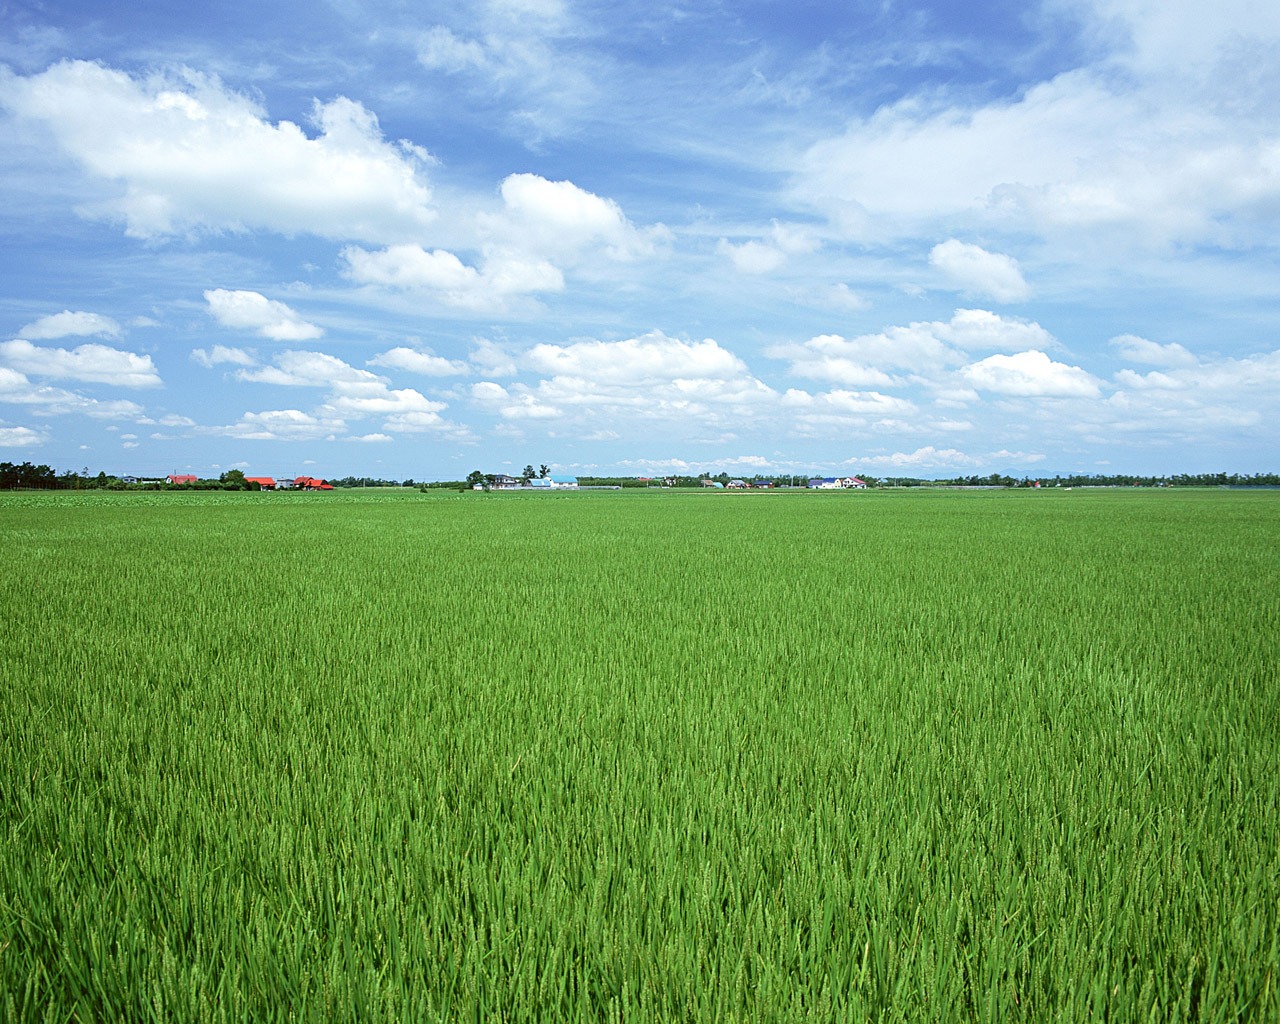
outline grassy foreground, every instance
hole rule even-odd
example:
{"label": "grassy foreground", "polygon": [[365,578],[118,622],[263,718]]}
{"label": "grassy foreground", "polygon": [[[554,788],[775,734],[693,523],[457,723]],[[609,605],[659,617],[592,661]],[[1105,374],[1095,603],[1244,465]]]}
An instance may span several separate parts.
{"label": "grassy foreground", "polygon": [[1075,491],[1013,493],[430,495],[408,493],[0,495],[0,1020],[944,1020],[1277,1021],[1280,1005],[1280,493]]}

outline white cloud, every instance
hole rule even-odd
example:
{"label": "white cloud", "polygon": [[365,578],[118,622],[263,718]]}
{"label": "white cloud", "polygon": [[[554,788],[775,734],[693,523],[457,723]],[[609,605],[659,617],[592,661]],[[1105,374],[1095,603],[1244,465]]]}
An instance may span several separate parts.
{"label": "white cloud", "polygon": [[115,339],[121,336],[121,327],[114,319],[99,314],[84,312],[64,311],[60,313],[43,317],[19,329],[19,337],[32,340],[52,340],[70,336],[94,336]]}
{"label": "white cloud", "polygon": [[534,174],[518,173],[506,177],[499,188],[504,206],[501,216],[486,218],[485,223],[498,244],[572,263],[586,251],[600,251],[611,260],[628,261],[652,255],[671,235],[661,224],[642,231],[631,224],[615,201],[601,197],[566,180],[551,181]]}
{"label": "white cloud", "polygon": [[369,365],[406,370],[410,372],[432,377],[462,375],[470,372],[467,363],[438,356],[428,351],[422,351],[401,346],[376,355],[369,361]]}
{"label": "white cloud", "polygon": [[275,365],[236,371],[236,378],[243,381],[287,386],[328,388],[341,385],[362,383],[383,386],[386,380],[371,372],[352,367],[338,358],[325,353],[306,351],[285,351],[275,356]]}
{"label": "white cloud", "polygon": [[159,386],[162,382],[150,356],[136,354],[93,343],[82,344],[73,350],[37,347],[24,339],[0,343],[0,359],[21,372],[40,376],[136,388]]}
{"label": "white cloud", "polygon": [[492,253],[480,270],[465,264],[453,253],[439,249],[428,252],[417,244],[404,244],[373,252],[354,246],[344,249],[341,256],[346,263],[344,275],[357,284],[406,291],[427,290],[448,306],[474,310],[502,310],[510,297],[564,289],[564,280],[560,270],[544,260],[532,260],[508,253]]}
{"label": "white cloud", "polygon": [[0,447],[9,448],[32,447],[38,446],[46,442],[46,436],[25,426],[8,427],[0,426]]}
{"label": "white cloud", "polygon": [[1001,316],[982,309],[958,309],[949,321],[920,322],[888,328],[882,332],[846,339],[838,335],[821,335],[799,344],[773,346],[766,351],[769,356],[790,360],[789,372],[800,377],[860,387],[882,387],[906,383],[894,370],[926,376],[965,362],[967,352],[974,350],[1000,350],[1015,351],[1032,346],[1043,348],[1057,346],[1051,334],[1035,322]]}
{"label": "white cloud", "polygon": [[839,282],[824,289],[818,296],[819,304],[841,311],[861,311],[870,307],[870,302],[866,299],[853,291],[846,283]]}
{"label": "white cloud", "polygon": [[845,423],[864,424],[888,417],[909,417],[916,413],[916,406],[911,401],[873,391],[851,391],[840,389],[814,395],[798,389],[788,389],[781,402],[795,417],[797,421],[809,425]]}
{"label": "white cloud", "polygon": [[401,416],[414,415],[433,415],[445,409],[447,404],[428,399],[414,389],[389,389],[384,384],[372,385],[338,385],[321,408],[338,415],[357,418],[372,415]]}
{"label": "white cloud", "polygon": [[135,403],[124,400],[99,401],[70,391],[32,383],[22,372],[0,366],[0,402],[31,406],[41,415],[57,415],[80,414],[99,419],[137,419],[143,416],[144,409]]}
{"label": "white cloud", "polygon": [[908,469],[969,469],[981,467],[991,467],[998,463],[1003,467],[1011,462],[1024,464],[1041,461],[1046,457],[1042,454],[1003,450],[982,456],[974,456],[952,448],[939,449],[933,446],[925,446],[910,452],[896,452],[892,454],[853,458],[845,461],[846,465],[895,470]]}
{"label": "white cloud", "polygon": [[720,237],[715,252],[729,260],[740,273],[751,275],[761,275],[770,273],[780,268],[786,263],[789,256],[813,252],[820,247],[821,242],[809,226],[774,220],[767,234],[767,241],[762,238],[752,238],[739,244]]}
{"label": "white cloud", "polygon": [[380,433],[372,433],[358,436],[351,436],[344,439],[350,442],[365,443],[384,443],[391,442],[395,439],[388,434]]}
{"label": "white cloud", "polygon": [[1197,361],[1195,356],[1184,347],[1176,343],[1162,344],[1134,335],[1122,335],[1111,339],[1109,343],[1122,357],[1134,362],[1163,367],[1185,367],[1195,365]]}
{"label": "white cloud", "polygon": [[214,345],[211,350],[197,349],[193,350],[191,354],[192,360],[207,368],[211,368],[216,365],[225,364],[244,366],[251,366],[256,365],[257,359],[244,349]]}
{"label": "white cloud", "polygon": [[1127,253],[1132,248],[1204,243],[1242,248],[1273,238],[1280,215],[1280,112],[1264,100],[1280,37],[1268,5],[1232,0],[1231,10],[1193,11],[1192,5],[1130,0],[1070,4],[1084,15],[1099,59],[1023,89],[1016,96],[979,104],[952,100],[948,92],[915,93],[852,121],[843,133],[813,145],[796,164],[791,195],[797,203],[825,213],[847,238],[874,240],[927,236],[943,225],[1047,237],[1066,249]]}
{"label": "white cloud", "polygon": [[423,68],[459,77],[473,89],[478,102],[490,106],[496,96],[504,99],[508,112],[504,127],[518,132],[532,144],[564,132],[581,110],[590,109],[594,98],[600,93],[599,66],[576,57],[575,48],[556,45],[560,37],[581,37],[586,26],[577,25],[561,4],[528,0],[491,0],[465,8],[469,33],[465,36],[442,25],[432,26],[417,39],[417,57]]}
{"label": "white cloud", "polygon": [[474,340],[472,349],[469,355],[469,361],[482,373],[487,376],[511,377],[517,374],[518,370],[514,356],[504,347],[488,339],[480,338]]}
{"label": "white cloud", "polygon": [[965,367],[963,377],[977,388],[1005,395],[1023,397],[1072,397],[1095,398],[1100,395],[1100,388],[1097,380],[1079,367],[1056,362],[1040,351],[1032,350],[1009,355],[997,354]]}
{"label": "white cloud", "polygon": [[739,378],[747,372],[745,364],[736,356],[711,339],[695,342],[684,342],[655,331],[640,337],[617,342],[585,341],[562,346],[546,344],[534,346],[527,354],[526,361],[532,368],[560,376],[587,378],[598,383],[621,384],[638,387],[675,381],[704,379],[727,380]]}
{"label": "white cloud", "polygon": [[538,345],[529,350],[521,360],[526,367],[548,375],[534,384],[515,383],[505,387],[489,380],[475,384],[469,392],[475,405],[510,420],[560,419],[586,436],[605,430],[617,431],[623,421],[648,425],[646,429],[687,430],[691,422],[719,428],[723,422],[743,420],[776,406],[777,393],[751,375],[740,359],[714,341],[686,342],[656,332],[619,342],[585,341],[561,345]]}
{"label": "white cloud", "polygon": [[722,237],[717,244],[717,253],[728,258],[740,273],[758,275],[769,273],[781,267],[786,261],[786,254],[778,249],[755,240],[749,240],[740,244],[732,243]]}
{"label": "white cloud", "polygon": [[214,289],[203,292],[211,314],[222,326],[234,329],[252,330],[261,336],[278,341],[299,341],[315,339],[324,335],[322,329],[305,321],[285,303],[269,299],[255,291]]}
{"label": "white cloud", "polygon": [[275,365],[237,371],[235,375],[238,380],[279,386],[324,388],[327,393],[313,416],[316,422],[326,424],[324,434],[340,433],[347,420],[378,416],[387,417],[384,430],[418,431],[454,426],[437,415],[447,407],[446,403],[430,400],[414,389],[391,389],[386,379],[366,370],[356,368],[329,354],[305,351],[289,351],[277,355]]}
{"label": "white cloud", "polygon": [[273,124],[255,102],[226,88],[217,78],[186,69],[139,78],[94,63],[68,60],[29,78],[11,74],[0,80],[0,103],[19,115],[44,124],[61,147],[95,177],[119,184],[120,194],[100,208],[101,213],[124,221],[129,235],[150,238],[197,230],[267,230],[290,234],[312,234],[384,244],[418,236],[434,220],[429,189],[422,176],[421,150],[384,141],[375,115],[346,97],[315,103],[312,118],[319,133],[312,137],[289,120]]}
{"label": "white cloud", "polygon": [[1167,442],[1171,440],[1190,445],[1202,440],[1205,431],[1267,429],[1274,421],[1275,394],[1280,393],[1280,349],[1239,359],[1230,359],[1153,371],[1143,375],[1124,369],[1114,376],[1118,387],[1093,417],[1100,430],[1124,436],[1149,432]]}
{"label": "white cloud", "polygon": [[400,413],[389,417],[384,424],[384,429],[400,433],[409,432],[409,433],[439,430],[448,427],[454,427],[435,412],[418,410]]}
{"label": "white cloud", "polygon": [[213,432],[243,439],[260,440],[301,441],[332,439],[345,430],[345,423],[339,419],[323,419],[295,409],[271,410],[257,413],[247,412],[236,423],[223,427],[215,428]]}
{"label": "white cloud", "polygon": [[525,385],[516,385],[510,390],[494,382],[479,382],[471,388],[471,395],[476,404],[507,419],[553,419],[563,415],[562,410],[541,400]]}
{"label": "white cloud", "polygon": [[484,47],[476,41],[461,39],[445,26],[434,26],[422,35],[418,48],[418,59],[425,68],[453,73],[485,67],[489,60]]}
{"label": "white cloud", "polygon": [[1016,260],[1004,254],[990,252],[979,246],[950,239],[937,245],[931,250],[929,261],[952,284],[966,293],[985,296],[1003,302],[1016,302],[1027,298],[1031,292],[1023,278]]}

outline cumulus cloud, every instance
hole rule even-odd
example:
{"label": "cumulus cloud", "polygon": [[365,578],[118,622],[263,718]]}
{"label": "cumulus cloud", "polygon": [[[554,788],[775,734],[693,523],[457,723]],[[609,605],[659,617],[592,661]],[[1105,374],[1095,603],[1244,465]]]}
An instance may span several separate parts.
{"label": "cumulus cloud", "polygon": [[80,311],[64,311],[60,313],[43,317],[21,328],[18,333],[20,338],[32,340],[54,340],[70,336],[93,336],[115,339],[121,336],[121,327],[114,319],[98,314]]}
{"label": "cumulus cloud", "polygon": [[616,202],[591,193],[569,181],[552,181],[528,173],[508,175],[499,188],[501,204],[497,209],[477,215],[464,241],[464,255],[442,248],[430,249],[419,243],[400,243],[376,251],[353,245],[342,250],[343,275],[358,285],[404,292],[422,292],[452,308],[490,312],[507,311],[517,299],[565,289],[565,268],[578,268],[584,273],[597,273],[603,263],[634,260],[654,254],[671,234],[661,224],[641,230],[629,222]]}
{"label": "cumulus cloud", "polygon": [[1197,358],[1182,345],[1175,343],[1162,344],[1134,335],[1122,335],[1111,339],[1109,344],[1123,357],[1133,362],[1162,367],[1183,367],[1196,365]]}
{"label": "cumulus cloud", "polygon": [[469,372],[468,364],[462,361],[446,359],[433,353],[401,346],[376,355],[369,361],[369,365],[406,370],[406,371],[432,377],[462,375]]}
{"label": "cumulus cloud", "polygon": [[334,440],[347,426],[341,419],[325,419],[294,409],[246,412],[236,423],[212,429],[214,433],[249,440],[294,441]]}
{"label": "cumulus cloud", "polygon": [[61,389],[33,383],[23,373],[0,365],[0,402],[29,406],[40,415],[57,415],[80,414],[99,419],[136,419],[142,417],[144,410],[140,405],[127,400],[99,400]]}
{"label": "cumulus cloud", "polygon": [[255,357],[243,349],[218,345],[214,345],[210,350],[198,349],[193,350],[191,354],[192,360],[207,368],[211,368],[216,365],[225,364],[244,366],[251,366],[256,365],[257,361]]}
{"label": "cumulus cloud", "polygon": [[1279,32],[1269,8],[1239,0],[1197,14],[1187,5],[1162,5],[1144,0],[1099,0],[1075,6],[1098,41],[1113,44],[1095,63],[1071,69],[1007,97],[978,104],[950,100],[946,93],[910,95],[851,122],[843,133],[813,145],[796,164],[791,198],[827,215],[846,237],[873,240],[926,236],[942,224],[1037,235],[1071,246],[1102,240],[1109,248],[1203,243],[1245,247],[1272,237],[1280,214],[1279,116],[1274,105],[1259,102],[1258,67],[1273,66]]}
{"label": "cumulus cloud", "polygon": [[499,215],[484,220],[497,243],[522,251],[540,254],[555,260],[573,262],[587,252],[599,251],[611,260],[628,261],[652,255],[671,235],[661,224],[642,230],[631,224],[615,201],[597,195],[567,180],[551,181],[531,173],[516,173],[505,178],[500,187],[503,209]]}
{"label": "cumulus cloud", "polygon": [[979,246],[950,239],[935,246],[930,253],[929,261],[952,285],[968,294],[985,296],[1003,302],[1016,302],[1028,297],[1031,291],[1023,278],[1016,260],[1004,254],[990,252]]}
{"label": "cumulus cloud", "polygon": [[416,146],[384,140],[376,117],[359,103],[343,97],[313,105],[314,137],[289,120],[272,123],[256,102],[225,87],[217,78],[187,69],[138,77],[87,61],[65,61],[29,77],[10,75],[0,81],[0,103],[16,114],[45,125],[61,148],[94,177],[119,184],[119,194],[100,208],[101,214],[123,220],[130,235],[147,239],[183,232],[263,229],[288,234],[311,234],[385,244],[418,236],[434,219],[430,190],[423,177],[425,154]]}
{"label": "cumulus cloud", "polygon": [[896,470],[904,469],[927,470],[990,467],[997,464],[1006,465],[1011,462],[1024,464],[1042,461],[1046,457],[1040,453],[1018,452],[1003,450],[980,456],[974,456],[953,448],[939,449],[933,446],[923,446],[911,452],[896,452],[892,454],[853,458],[845,461],[847,465]]}
{"label": "cumulus cloud", "polygon": [[775,220],[767,234],[768,240],[750,239],[741,243],[734,243],[725,238],[720,239],[716,248],[718,254],[727,258],[740,273],[754,275],[771,273],[784,265],[790,255],[809,253],[819,248],[820,242],[809,227],[797,224],[780,222]]}
{"label": "cumulus cloud", "polygon": [[786,262],[786,254],[779,249],[756,240],[749,240],[740,244],[735,244],[722,237],[717,244],[717,253],[729,259],[735,268],[741,273],[752,275],[766,274],[778,269]]}
{"label": "cumulus cloud", "polygon": [[534,384],[514,383],[506,387],[490,380],[475,384],[470,392],[474,404],[511,421],[562,418],[587,433],[604,429],[614,430],[622,420],[684,430],[694,421],[708,426],[742,419],[776,404],[777,393],[753,376],[738,357],[711,339],[692,343],[654,332],[640,337],[613,342],[583,341],[560,345],[536,345],[521,360],[524,366],[546,376]]}
{"label": "cumulus cloud", "polygon": [[11,448],[34,447],[43,444],[47,439],[45,435],[25,426],[16,426],[10,427],[0,426],[0,447]]}
{"label": "cumulus cloud", "polygon": [[274,365],[236,371],[236,379],[244,381],[294,387],[330,387],[343,384],[358,383],[381,384],[384,380],[371,372],[352,367],[338,358],[325,353],[306,351],[287,351],[276,355]]}
{"label": "cumulus cloud", "polygon": [[478,406],[507,419],[554,419],[563,415],[562,410],[540,399],[534,391],[525,385],[514,385],[510,390],[496,382],[477,382],[471,389],[471,397]]}
{"label": "cumulus cloud", "polygon": [[1275,396],[1280,389],[1280,350],[1234,359],[1224,359],[1152,371],[1143,375],[1126,369],[1115,374],[1117,389],[1095,413],[1100,429],[1123,434],[1154,433],[1167,443],[1170,439],[1188,443],[1200,440],[1205,430],[1264,429],[1274,421]]}
{"label": "cumulus cloud", "polygon": [[215,289],[205,291],[204,296],[209,308],[209,313],[223,326],[235,329],[251,330],[264,337],[278,341],[299,341],[315,339],[324,335],[322,329],[305,321],[285,303],[269,299],[255,291]]}
{"label": "cumulus cloud", "polygon": [[443,418],[436,412],[426,410],[419,410],[398,413],[388,417],[384,424],[384,428],[398,433],[412,433],[438,430],[446,427],[457,429]]}
{"label": "cumulus cloud", "polygon": [[391,389],[382,383],[375,385],[338,385],[321,408],[341,416],[358,417],[377,415],[396,417],[430,415],[435,415],[447,407],[445,403],[430,400],[414,389]]}
{"label": "cumulus cloud", "polygon": [[596,382],[640,386],[679,380],[715,379],[724,380],[740,377],[747,372],[745,364],[735,355],[711,339],[695,342],[681,341],[655,331],[640,337],[616,342],[584,341],[561,346],[546,344],[534,346],[526,355],[526,362],[535,369],[561,376],[588,378]]}
{"label": "cumulus cloud", "polygon": [[561,271],[545,260],[529,259],[516,254],[501,252],[491,253],[480,269],[463,263],[454,253],[439,249],[428,251],[415,244],[403,244],[376,251],[368,251],[356,246],[347,247],[341,254],[345,262],[344,275],[356,284],[395,290],[431,292],[447,306],[475,310],[501,310],[511,297],[564,289],[564,279]]}
{"label": "cumulus cloud", "polygon": [[14,340],[0,344],[0,359],[18,371],[39,376],[135,388],[159,386],[162,382],[150,356],[137,354],[94,343],[83,344],[71,350],[36,346],[25,340]]}
{"label": "cumulus cloud", "polygon": [[789,389],[782,398],[782,403],[795,423],[811,433],[817,428],[866,426],[875,422],[915,416],[918,408],[911,401],[874,391],[852,391],[840,389],[825,393],[813,394],[797,389]]}
{"label": "cumulus cloud", "polygon": [[342,434],[347,421],[376,416],[385,418],[384,430],[417,432],[453,426],[438,415],[447,407],[446,403],[429,399],[414,389],[392,389],[386,379],[370,371],[354,367],[327,353],[304,351],[289,351],[278,354],[272,365],[236,371],[235,378],[241,381],[279,386],[321,388],[326,392],[311,418],[316,422],[326,424],[325,436]]}
{"label": "cumulus cloud", "polygon": [[950,321],[917,322],[906,326],[892,326],[881,332],[847,339],[837,335],[821,335],[800,344],[772,346],[766,354],[790,361],[789,372],[796,376],[857,387],[883,387],[906,382],[902,374],[929,374],[964,363],[969,352],[977,350],[1015,351],[1031,347],[1056,347],[1052,334],[1035,322],[1001,316],[990,311],[975,309],[957,309]]}
{"label": "cumulus cloud", "polygon": [[1098,381],[1079,367],[1053,361],[1044,352],[1033,350],[1009,355],[997,354],[967,366],[962,374],[974,387],[1004,395],[1022,397],[1095,398],[1101,394]]}
{"label": "cumulus cloud", "polygon": [[514,356],[505,347],[485,338],[475,339],[468,360],[486,376],[509,377],[517,374],[518,368]]}

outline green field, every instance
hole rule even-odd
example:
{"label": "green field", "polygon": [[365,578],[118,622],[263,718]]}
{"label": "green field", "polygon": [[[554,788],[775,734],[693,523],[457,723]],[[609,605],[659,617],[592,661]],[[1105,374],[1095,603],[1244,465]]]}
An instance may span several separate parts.
{"label": "green field", "polygon": [[1280,1010],[1280,494],[1215,491],[425,494],[408,490],[306,494],[0,494],[0,1020],[108,1020],[1277,1021]]}

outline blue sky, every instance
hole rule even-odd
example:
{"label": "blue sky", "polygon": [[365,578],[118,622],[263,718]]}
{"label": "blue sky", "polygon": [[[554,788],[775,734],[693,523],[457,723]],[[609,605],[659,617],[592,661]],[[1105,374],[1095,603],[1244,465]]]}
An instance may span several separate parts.
{"label": "blue sky", "polygon": [[1280,469],[1280,252],[1280,6],[1249,0],[1049,0],[1039,3],[657,3],[494,0],[467,5],[334,0],[304,4],[6,3],[0,17],[0,459],[113,472],[450,478],[532,464],[583,474],[862,472],[877,475],[1250,472]]}

